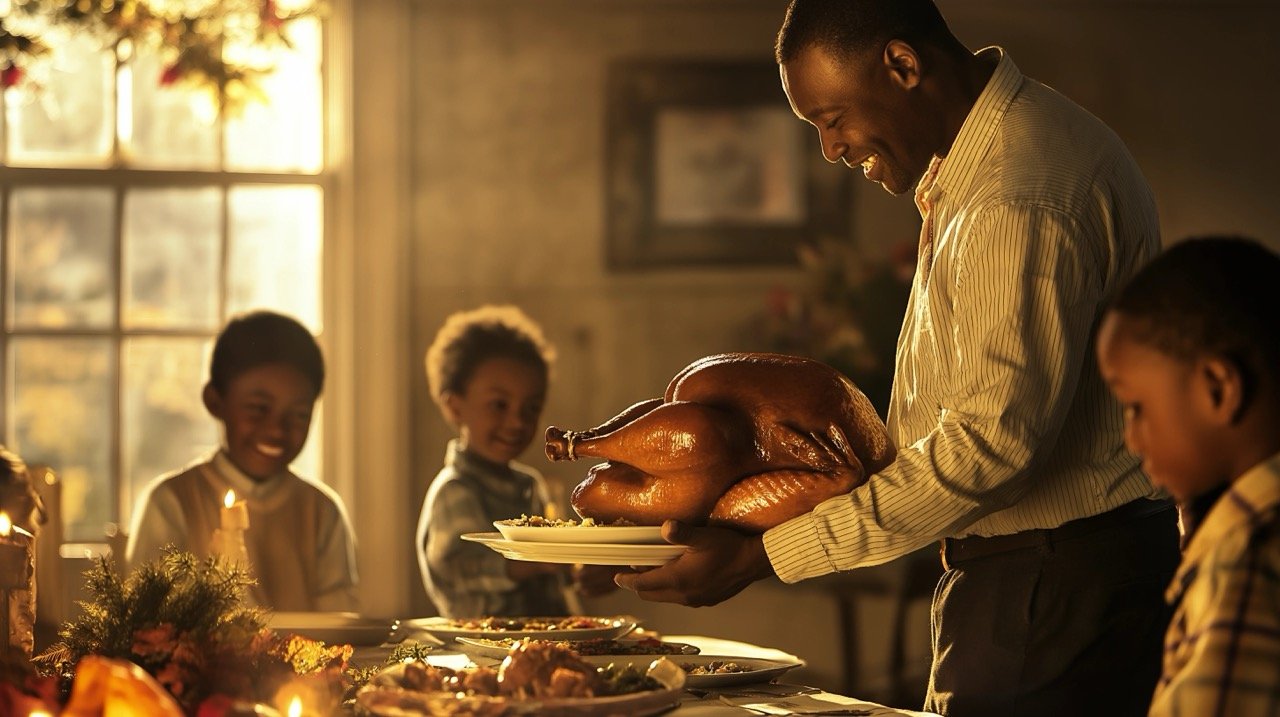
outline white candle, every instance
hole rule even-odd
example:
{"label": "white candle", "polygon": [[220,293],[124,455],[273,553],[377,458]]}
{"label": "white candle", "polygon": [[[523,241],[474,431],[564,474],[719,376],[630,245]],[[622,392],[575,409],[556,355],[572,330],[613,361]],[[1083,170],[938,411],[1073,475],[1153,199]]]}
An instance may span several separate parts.
{"label": "white candle", "polygon": [[220,518],[220,528],[214,530],[211,548],[212,552],[230,561],[240,563],[245,568],[248,564],[247,547],[245,541],[245,532],[249,526],[249,518],[246,502],[237,500],[233,490],[228,490],[224,497]]}
{"label": "white candle", "polygon": [[226,530],[247,530],[249,526],[249,517],[245,501],[237,501],[233,490],[228,490],[224,497],[223,506],[221,513],[221,529]]}

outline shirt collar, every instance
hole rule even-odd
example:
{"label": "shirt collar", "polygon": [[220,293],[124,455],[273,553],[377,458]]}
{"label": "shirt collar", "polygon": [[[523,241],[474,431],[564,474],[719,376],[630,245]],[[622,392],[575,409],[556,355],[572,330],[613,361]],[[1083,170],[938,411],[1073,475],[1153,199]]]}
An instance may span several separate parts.
{"label": "shirt collar", "polygon": [[1280,506],[1280,452],[1249,470],[1236,479],[1209,510],[1185,549],[1182,562],[1166,596],[1171,601],[1175,600],[1189,581],[1195,567],[1230,534],[1238,532],[1251,532],[1257,525],[1273,518]]}
{"label": "shirt collar", "polygon": [[219,450],[212,459],[213,468],[231,487],[239,498],[263,498],[284,482],[287,472],[276,475],[262,481],[255,480],[238,469],[223,450]]}
{"label": "shirt collar", "polygon": [[447,465],[452,465],[461,473],[472,476],[479,480],[485,489],[507,498],[528,496],[533,483],[529,478],[512,467],[496,464],[460,447],[456,438],[448,442],[445,461]]}
{"label": "shirt collar", "polygon": [[935,204],[939,196],[948,193],[965,194],[976,175],[977,170],[1006,112],[1023,83],[1024,77],[1006,52],[997,45],[979,50],[975,55],[998,58],[996,68],[965,119],[945,158],[935,156],[917,186],[915,194],[916,204],[922,215]]}

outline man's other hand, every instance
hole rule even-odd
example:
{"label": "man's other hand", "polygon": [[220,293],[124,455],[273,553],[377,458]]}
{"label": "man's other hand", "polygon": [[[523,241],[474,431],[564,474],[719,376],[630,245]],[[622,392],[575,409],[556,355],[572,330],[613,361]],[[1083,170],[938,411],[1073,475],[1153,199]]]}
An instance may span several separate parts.
{"label": "man's other hand", "polygon": [[730,529],[709,527],[699,528],[668,519],[663,526],[663,537],[668,543],[688,545],[690,549],[663,566],[632,573],[620,572],[615,578],[616,585],[636,592],[643,600],[669,602],[696,607],[715,605],[737,594],[753,582],[774,574],[760,536],[744,534]]}

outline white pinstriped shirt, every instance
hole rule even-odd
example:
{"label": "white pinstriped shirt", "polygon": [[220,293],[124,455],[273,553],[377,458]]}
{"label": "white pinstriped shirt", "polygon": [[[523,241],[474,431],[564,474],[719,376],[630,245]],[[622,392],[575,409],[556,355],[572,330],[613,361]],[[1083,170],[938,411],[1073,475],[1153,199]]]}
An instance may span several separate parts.
{"label": "white pinstriped shirt", "polygon": [[1093,329],[1106,302],[1160,246],[1157,212],[1150,189],[1121,140],[1099,120],[1046,86],[1023,76],[1001,48],[986,49],[999,57],[997,68],[965,120],[945,159],[936,159],[916,190],[924,221],[918,267],[898,344],[894,382],[887,424],[899,450],[896,461],[865,484],[765,533],[764,543],[775,571],[786,582],[889,561],[944,537],[989,536],[1057,526],[1070,520],[1101,513],[1141,497],[1157,495],[1123,445],[1121,412],[1097,372],[1093,356]]}

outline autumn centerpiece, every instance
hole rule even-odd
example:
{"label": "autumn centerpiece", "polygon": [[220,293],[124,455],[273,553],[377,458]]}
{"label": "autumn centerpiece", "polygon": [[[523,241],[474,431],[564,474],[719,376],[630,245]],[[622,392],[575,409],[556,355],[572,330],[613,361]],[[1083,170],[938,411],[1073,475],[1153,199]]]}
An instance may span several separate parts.
{"label": "autumn centerpiece", "polygon": [[347,685],[345,671],[352,647],[327,645],[296,636],[280,635],[266,627],[264,611],[244,605],[243,594],[252,579],[240,566],[217,559],[200,560],[189,553],[169,550],[157,561],[142,565],[124,578],[104,559],[86,573],[86,590],[90,598],[82,603],[83,614],[62,627],[59,642],[35,659],[36,667],[56,681],[60,695],[75,698],[83,676],[76,674],[86,658],[114,660],[138,666],[171,695],[184,713],[204,716],[232,713],[238,704],[257,704],[285,710],[286,687],[313,700],[338,704]]}

